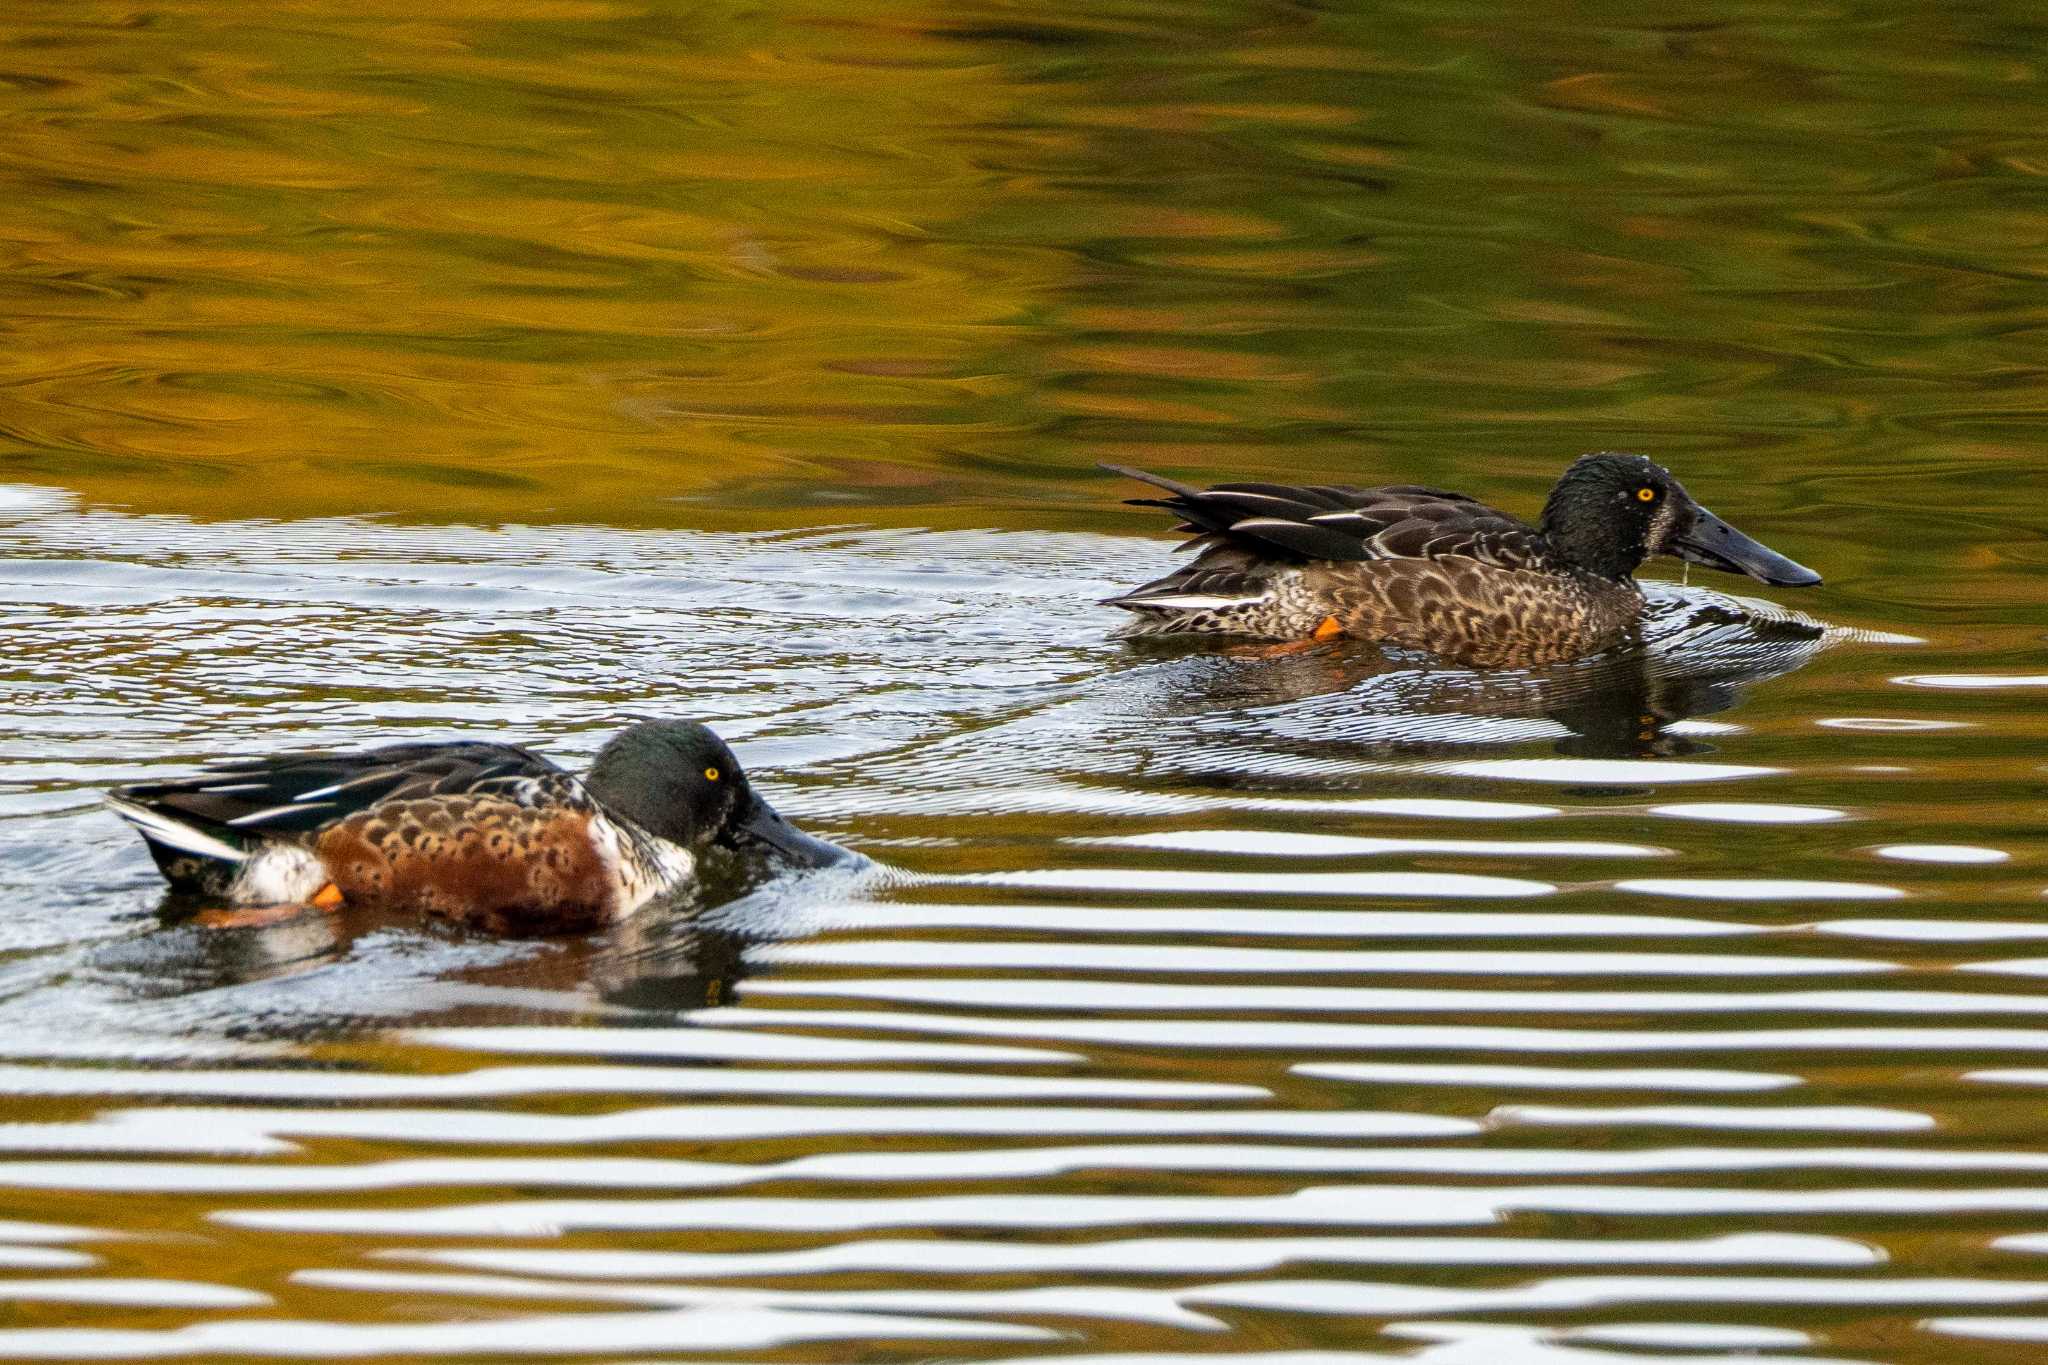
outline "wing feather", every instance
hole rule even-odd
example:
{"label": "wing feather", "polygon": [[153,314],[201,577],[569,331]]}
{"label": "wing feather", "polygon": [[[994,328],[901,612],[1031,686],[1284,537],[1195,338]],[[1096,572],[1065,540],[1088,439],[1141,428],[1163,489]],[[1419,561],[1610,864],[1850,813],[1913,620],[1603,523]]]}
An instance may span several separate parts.
{"label": "wing feather", "polygon": [[515,746],[478,742],[407,744],[357,751],[286,755],[217,765],[191,777],[122,787],[108,797],[115,810],[133,823],[153,847],[223,862],[238,861],[265,842],[305,843],[332,825],[393,803],[418,801],[454,804],[483,796],[537,809],[548,804],[586,809],[592,804],[578,780],[542,757]]}
{"label": "wing feather", "polygon": [[[1157,506],[1174,514],[1193,537],[1183,548],[1198,554],[1192,571],[1227,548],[1249,587],[1262,567],[1383,559],[1434,559],[1458,556],[1501,568],[1543,568],[1552,563],[1546,542],[1536,528],[1466,495],[1418,484],[1363,488],[1336,485],[1222,484],[1205,490],[1120,465],[1101,466],[1161,489],[1171,496],[1132,500],[1134,505]],[[1186,591],[1185,570],[1113,601],[1136,606],[1152,593],[1169,595]]]}

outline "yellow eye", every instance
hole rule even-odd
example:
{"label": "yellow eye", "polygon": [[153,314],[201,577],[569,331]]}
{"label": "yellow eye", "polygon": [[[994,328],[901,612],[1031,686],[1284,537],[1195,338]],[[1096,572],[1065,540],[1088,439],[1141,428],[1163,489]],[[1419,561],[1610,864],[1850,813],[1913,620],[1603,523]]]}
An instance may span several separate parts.
{"label": "yellow eye", "polygon": [[714,782],[720,780],[721,773],[719,768],[714,766],[704,769],[704,775],[707,780]]}
{"label": "yellow eye", "polygon": [[1654,501],[1657,495],[1656,491],[1653,487],[1645,486],[1638,489],[1636,496],[1642,502],[1649,502]]}

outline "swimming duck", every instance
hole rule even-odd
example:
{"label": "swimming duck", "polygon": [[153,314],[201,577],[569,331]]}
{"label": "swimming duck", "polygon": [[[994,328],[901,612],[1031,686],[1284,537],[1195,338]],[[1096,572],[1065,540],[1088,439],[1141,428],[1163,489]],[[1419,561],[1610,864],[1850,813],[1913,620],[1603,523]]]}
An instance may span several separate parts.
{"label": "swimming duck", "polygon": [[1481,667],[1540,665],[1593,655],[1631,634],[1645,605],[1632,576],[1647,557],[1660,554],[1786,586],[1816,585],[1821,576],[1751,539],[1700,506],[1669,471],[1641,455],[1603,452],[1581,456],[1558,479],[1534,527],[1463,494],[1407,484],[1375,488],[1237,483],[1202,489],[1122,466],[1101,467],[1164,490],[1170,496],[1130,501],[1171,511],[1195,537],[1181,547],[1197,554],[1189,566],[1106,602],[1137,614],[1125,636],[1221,635],[1292,641],[1350,637],[1423,650],[1455,663]]}
{"label": "swimming duck", "polygon": [[234,906],[363,905],[438,915],[500,931],[550,932],[580,929],[625,917],[657,896],[692,886],[705,849],[755,844],[796,863],[817,866],[848,855],[792,827],[753,790],[729,747],[710,729],[694,722],[654,721],[635,725],[610,739],[581,779],[525,748],[489,742],[413,743],[364,750],[279,756],[222,764],[189,778],[122,787],[106,799],[137,828],[173,889],[223,897]]}

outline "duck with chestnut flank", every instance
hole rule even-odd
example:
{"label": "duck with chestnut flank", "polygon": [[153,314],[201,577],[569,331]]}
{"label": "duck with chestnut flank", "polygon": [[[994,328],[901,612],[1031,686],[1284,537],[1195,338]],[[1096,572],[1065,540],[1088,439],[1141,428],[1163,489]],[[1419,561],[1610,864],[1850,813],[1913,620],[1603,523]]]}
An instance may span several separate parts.
{"label": "duck with chestnut flank", "polygon": [[657,897],[691,887],[707,848],[757,846],[794,863],[818,866],[849,855],[793,828],[754,791],[729,747],[707,727],[692,722],[654,721],[635,725],[609,740],[581,779],[522,747],[490,742],[414,743],[356,751],[286,755],[222,764],[190,778],[120,787],[107,801],[139,830],[173,890],[219,897],[236,906],[358,905],[441,916],[503,932],[558,932],[589,928],[625,917]]}
{"label": "duck with chestnut flank", "polygon": [[1373,488],[1236,483],[1202,489],[1118,465],[1101,467],[1166,491],[1166,497],[1131,500],[1133,505],[1161,507],[1180,517],[1193,563],[1108,602],[1138,616],[1121,634],[1132,637],[1213,635],[1289,641],[1350,637],[1429,652],[1449,662],[1476,667],[1530,666],[1578,659],[1628,638],[1642,617],[1644,600],[1632,577],[1646,558],[1660,554],[1786,586],[1816,585],[1821,576],[1748,537],[1699,505],[1669,471],[1640,455],[1605,452],[1581,456],[1557,481],[1535,526],[1462,494],[1410,484]]}

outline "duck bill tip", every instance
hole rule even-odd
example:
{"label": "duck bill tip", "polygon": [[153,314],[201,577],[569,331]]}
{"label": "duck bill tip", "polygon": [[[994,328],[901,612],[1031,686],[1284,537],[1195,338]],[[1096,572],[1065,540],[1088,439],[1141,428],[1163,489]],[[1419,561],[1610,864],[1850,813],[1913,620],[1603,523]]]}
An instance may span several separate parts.
{"label": "duck bill tip", "polygon": [[1803,587],[1821,584],[1822,575],[1756,541],[1705,509],[1699,509],[1693,525],[1672,545],[1672,553],[1685,561],[1728,572],[1743,574],[1774,586]]}
{"label": "duck bill tip", "polygon": [[845,849],[806,833],[793,825],[764,800],[755,795],[749,809],[733,822],[732,831],[736,844],[760,848],[783,861],[805,868],[823,867],[846,861],[852,856]]}

